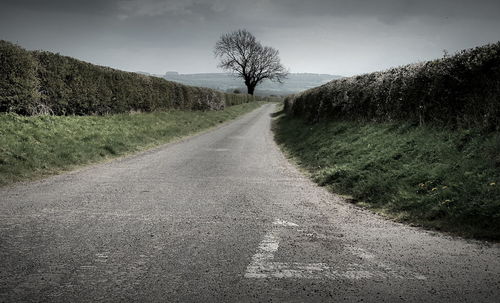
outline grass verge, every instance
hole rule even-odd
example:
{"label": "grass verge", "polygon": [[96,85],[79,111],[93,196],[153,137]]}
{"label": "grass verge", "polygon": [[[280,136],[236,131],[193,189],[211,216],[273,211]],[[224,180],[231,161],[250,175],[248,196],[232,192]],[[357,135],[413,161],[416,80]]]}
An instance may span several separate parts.
{"label": "grass verge", "polygon": [[186,111],[174,110],[162,112],[127,114],[120,114],[104,116],[43,116],[27,117],[14,114],[0,114],[0,187],[18,181],[34,179],[67,170],[79,166],[147,149],[173,140],[177,138],[201,131],[237,117],[260,106],[265,102],[253,102],[244,104],[232,106],[220,111]]}
{"label": "grass verge", "polygon": [[346,121],[328,121],[310,125],[302,120],[281,115],[273,124],[276,140],[288,155],[309,172],[314,181],[337,193],[351,196],[353,202],[400,221],[449,232],[467,237],[500,240],[500,132],[483,133],[478,130],[446,130],[429,127],[419,127],[398,123],[369,123]]}

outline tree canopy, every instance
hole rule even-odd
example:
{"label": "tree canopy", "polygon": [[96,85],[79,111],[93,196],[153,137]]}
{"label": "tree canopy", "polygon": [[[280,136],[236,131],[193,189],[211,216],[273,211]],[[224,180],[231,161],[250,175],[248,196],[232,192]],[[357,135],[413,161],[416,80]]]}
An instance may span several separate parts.
{"label": "tree canopy", "polygon": [[246,30],[238,30],[236,31],[222,35],[216,44],[214,52],[216,57],[220,60],[218,67],[233,72],[243,79],[248,90],[249,94],[253,95],[256,86],[264,80],[267,79],[281,83],[286,77],[288,73],[285,67],[281,64],[279,56],[279,51],[271,47],[265,46],[258,42],[253,34]]}

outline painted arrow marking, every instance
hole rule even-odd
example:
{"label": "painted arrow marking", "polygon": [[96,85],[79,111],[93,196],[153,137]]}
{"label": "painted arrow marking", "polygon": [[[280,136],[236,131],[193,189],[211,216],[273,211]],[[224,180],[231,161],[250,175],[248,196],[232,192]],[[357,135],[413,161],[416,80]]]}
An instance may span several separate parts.
{"label": "painted arrow marking", "polygon": [[348,264],[345,270],[337,270],[325,263],[274,262],[274,255],[279,247],[280,239],[278,235],[279,231],[276,227],[289,228],[299,227],[294,223],[278,219],[273,222],[274,228],[265,235],[258,247],[257,251],[253,256],[250,264],[248,265],[244,276],[247,278],[286,278],[309,279],[367,279],[376,277],[381,278],[388,278],[413,279],[426,280],[424,276],[393,265],[391,266],[382,262],[376,262],[375,256],[359,248],[347,248],[350,253],[360,258],[376,269],[358,264]]}

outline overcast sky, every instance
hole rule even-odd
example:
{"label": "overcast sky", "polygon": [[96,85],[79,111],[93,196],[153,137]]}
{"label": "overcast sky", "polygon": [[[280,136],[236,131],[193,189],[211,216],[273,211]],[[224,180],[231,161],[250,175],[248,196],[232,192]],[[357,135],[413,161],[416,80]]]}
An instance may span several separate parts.
{"label": "overcast sky", "polygon": [[26,48],[49,50],[90,62],[129,71],[142,71],[159,74],[174,70],[183,73],[218,72],[213,54],[214,44],[221,34],[242,28],[249,29],[263,44],[279,49],[282,63],[293,72],[303,72],[351,75],[384,69],[394,66],[441,57],[444,49],[452,52],[500,40],[500,0],[477,0],[471,1],[449,0],[185,0],[89,0],[82,1],[65,0],[0,0],[0,39],[15,42]]}

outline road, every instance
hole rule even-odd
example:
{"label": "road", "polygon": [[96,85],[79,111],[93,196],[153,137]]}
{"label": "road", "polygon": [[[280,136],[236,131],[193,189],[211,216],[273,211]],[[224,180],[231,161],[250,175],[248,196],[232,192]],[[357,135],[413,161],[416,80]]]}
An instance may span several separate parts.
{"label": "road", "polygon": [[275,109],[274,105],[266,105],[253,112],[209,132],[139,154],[38,181],[20,184],[0,189],[0,302],[29,301],[72,302],[119,301],[154,302],[479,302],[497,302],[500,295],[500,245],[456,238],[389,221],[347,203],[311,182],[286,160],[273,140],[270,115]]}

